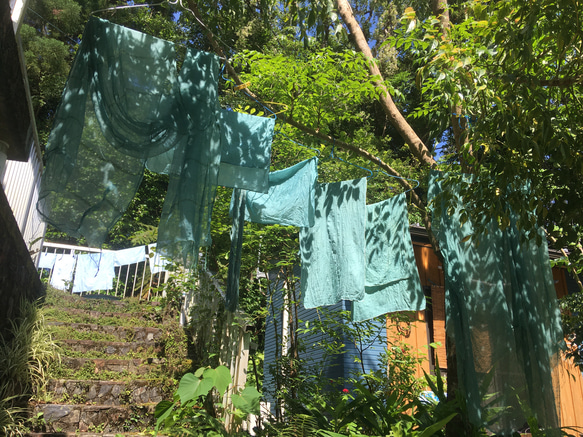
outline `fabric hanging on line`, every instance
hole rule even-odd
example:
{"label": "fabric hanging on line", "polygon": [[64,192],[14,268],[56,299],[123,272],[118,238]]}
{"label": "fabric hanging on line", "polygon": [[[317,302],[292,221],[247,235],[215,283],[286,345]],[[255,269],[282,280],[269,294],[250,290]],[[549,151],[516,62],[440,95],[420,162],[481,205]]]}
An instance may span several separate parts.
{"label": "fabric hanging on line", "polygon": [[[219,115],[221,151],[218,181],[218,185],[249,190],[264,193],[269,189],[269,172],[271,157],[271,148],[275,119],[262,117],[221,109]],[[172,149],[147,161],[146,165],[149,170],[157,173],[169,174],[175,151]]]}
{"label": "fabric hanging on line", "polygon": [[366,207],[366,273],[364,298],[352,304],[352,321],[361,321],[370,319],[387,313],[401,311],[419,311],[425,309],[425,297],[421,286],[409,230],[409,225],[405,194],[400,194],[389,199]]}
{"label": "fabric hanging on line", "polygon": [[169,258],[181,260],[185,265],[195,265],[198,260],[199,248],[210,244],[210,228],[213,206],[216,192],[221,153],[218,90],[218,79],[219,65],[217,56],[208,53],[189,51],[182,67],[179,78],[179,87],[182,104],[188,116],[189,135],[187,141],[179,144],[173,151],[173,157],[169,175],[169,187],[164,203],[158,231],[157,248],[160,253]]}
{"label": "fabric hanging on line", "polygon": [[73,278],[77,256],[72,254],[59,254],[56,258],[50,282],[52,287],[62,290],[67,290]]}
{"label": "fabric hanging on line", "polygon": [[172,263],[172,261],[161,254],[156,250],[156,244],[148,244],[148,260],[151,274],[155,274],[167,271],[166,267]]}
{"label": "fabric hanging on line", "polygon": [[305,309],[334,304],[343,299],[357,301],[364,299],[365,281],[365,244],[366,196],[367,178],[335,183],[317,185],[315,195],[315,222],[313,227],[300,229],[301,281],[302,293]]}
{"label": "fabric hanging on line", "polygon": [[223,109],[220,113],[221,133],[221,161],[218,179],[218,185],[265,193],[269,190],[269,172],[271,160],[271,148],[275,119],[255,116]]}
{"label": "fabric hanging on line", "polygon": [[[517,213],[510,211],[511,225],[502,232],[494,220],[482,222],[486,230],[479,235],[479,245],[470,238],[475,232],[471,220],[462,221],[461,216],[466,204],[462,197],[463,189],[472,183],[471,176],[458,176],[454,179],[434,171],[430,176],[429,197],[434,203],[433,230],[439,242],[444,261],[447,332],[455,341],[460,388],[465,395],[470,418],[475,425],[483,425],[482,400],[486,393],[480,393],[480,386],[489,373],[494,373],[487,393],[497,393],[497,402],[491,402],[490,407],[505,407],[491,431],[507,435],[526,424],[522,406],[527,406],[536,414],[538,423],[550,428],[559,426],[552,380],[552,370],[557,361],[563,340],[556,295],[544,233],[539,229],[542,245],[528,239],[516,226]],[[531,197],[523,192],[524,199]]]}
{"label": "fabric hanging on line", "polygon": [[[276,224],[288,226],[309,227],[314,225],[315,188],[318,175],[317,170],[318,159],[316,157],[303,161],[289,168],[269,173],[269,188],[268,193],[248,192],[244,200],[245,214],[245,220],[255,223],[266,224]],[[231,204],[231,216],[233,216],[234,192]]]}
{"label": "fabric hanging on line", "polygon": [[[170,175],[169,191],[165,201],[159,232],[158,249],[169,257],[182,259],[185,264],[197,263],[199,246],[210,244],[210,223],[220,164],[221,147],[246,150],[235,157],[243,158],[241,168],[262,162],[264,174],[268,172],[273,120],[249,116],[222,117],[217,93],[218,57],[209,53],[188,51],[179,76],[176,69],[174,45],[169,42],[93,17],[88,22],[68,79],[49,139],[46,156],[47,164],[43,177],[37,207],[42,217],[57,228],[75,237],[85,236],[90,246],[101,246],[110,229],[126,210],[141,182],[145,166]],[[221,136],[219,124],[224,117],[231,124]]]}
{"label": "fabric hanging on line", "polygon": [[115,275],[114,266],[114,252],[102,252],[100,253],[90,253],[78,255],[72,292],[77,293],[102,290],[109,290],[113,288],[113,279]]}
{"label": "fabric hanging on line", "polygon": [[57,255],[56,253],[41,252],[40,255],[38,264],[38,268],[50,269],[52,270],[54,266]]}
{"label": "fabric hanging on line", "polygon": [[126,265],[137,264],[137,263],[146,261],[146,255],[145,246],[139,246],[130,248],[114,251],[114,266],[118,267]]}
{"label": "fabric hanging on line", "polygon": [[89,245],[98,246],[103,243],[109,230],[125,211],[138,188],[142,178],[145,159],[173,148],[185,138],[182,114],[175,98],[177,88],[174,45],[168,42],[92,17],[88,22],[57,111],[47,147],[45,171],[43,175],[37,208],[44,219],[59,229],[75,237],[86,236]]}
{"label": "fabric hanging on line", "polygon": [[239,294],[239,286],[242,248],[244,224],[244,205],[243,201],[246,195],[245,190],[235,189],[234,194],[233,222],[231,232],[231,244],[229,256],[228,276],[227,280],[226,299],[226,308],[228,311],[235,312],[238,306]]}

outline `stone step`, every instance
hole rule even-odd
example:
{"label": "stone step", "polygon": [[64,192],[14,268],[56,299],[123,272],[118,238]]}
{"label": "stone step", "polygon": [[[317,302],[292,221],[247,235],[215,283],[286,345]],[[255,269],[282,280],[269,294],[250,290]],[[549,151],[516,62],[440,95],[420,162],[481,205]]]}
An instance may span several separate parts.
{"label": "stone step", "polygon": [[160,402],[163,398],[163,383],[162,379],[150,380],[139,379],[139,380],[120,381],[53,379],[48,382],[47,390],[53,395],[53,399],[62,400],[69,403],[107,405],[112,406],[155,403]]}
{"label": "stone step", "polygon": [[78,370],[90,363],[95,367],[96,373],[103,371],[118,372],[120,373],[125,372],[137,375],[143,375],[151,372],[154,370],[162,370],[165,363],[165,359],[157,358],[133,359],[117,359],[79,358],[63,357],[62,362],[67,368],[74,370]]}
{"label": "stone step", "polygon": [[79,332],[90,332],[108,334],[113,336],[123,341],[136,342],[152,342],[163,337],[163,330],[159,328],[147,327],[128,327],[101,325],[97,324],[80,323],[48,322],[48,326],[67,327]]}
{"label": "stone step", "polygon": [[153,429],[155,425],[154,414],[155,404],[114,406],[108,405],[73,405],[51,404],[37,404],[32,406],[32,417],[42,418],[48,431],[58,431],[62,433],[92,433],[99,436],[110,434],[138,433],[146,427]]}
{"label": "stone step", "polygon": [[148,357],[153,356],[157,356],[161,351],[161,346],[151,341],[147,342],[142,341],[138,342],[113,342],[103,341],[81,340],[59,340],[59,343],[64,347],[77,352],[83,352],[94,351],[110,355],[116,355],[123,356],[131,352],[135,353],[146,354]]}
{"label": "stone step", "polygon": [[[151,308],[159,305],[159,302],[153,301],[140,300],[136,298],[123,298],[119,296],[113,296],[98,294],[93,294],[80,296],[76,294],[61,292],[58,295],[58,302],[59,308],[76,308],[88,310],[93,310],[105,312],[123,312],[132,307],[134,313],[137,306],[146,310],[151,310]],[[47,308],[51,306],[51,302],[48,302]]]}
{"label": "stone step", "polygon": [[100,311],[97,310],[69,307],[65,307],[61,308],[55,308],[65,312],[70,315],[83,320],[83,322],[90,323],[95,320],[104,321],[102,320],[113,319],[117,320],[124,319],[130,319],[143,320],[149,324],[156,322],[160,323],[158,317],[156,314],[149,312],[134,313],[122,312]]}

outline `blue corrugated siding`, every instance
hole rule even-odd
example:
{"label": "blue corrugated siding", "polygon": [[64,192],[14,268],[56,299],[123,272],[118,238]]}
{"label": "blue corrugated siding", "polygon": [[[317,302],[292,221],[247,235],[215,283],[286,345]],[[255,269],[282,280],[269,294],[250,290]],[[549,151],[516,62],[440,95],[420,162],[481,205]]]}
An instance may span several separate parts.
{"label": "blue corrugated siding", "polygon": [[[351,377],[355,373],[362,373],[361,363],[355,362],[355,357],[359,356],[357,347],[345,338],[346,353],[333,357],[325,358],[323,349],[317,346],[317,342],[325,342],[323,333],[301,334],[300,338],[305,346],[306,350],[300,353],[300,357],[306,360],[307,364],[319,372],[321,378],[332,380]],[[265,400],[271,403],[273,412],[274,399],[272,395],[274,388],[274,380],[268,368],[275,362],[276,350],[276,340],[274,319],[277,323],[279,336],[281,336],[281,328],[282,316],[281,312],[275,315],[275,320],[270,308],[270,313],[267,318],[265,342],[264,379],[263,383]],[[373,344],[368,346],[363,353],[363,360],[365,373],[379,369],[380,356],[386,346],[386,332],[384,328],[384,323],[379,323],[379,339]],[[298,308],[298,317],[302,322],[317,320],[319,316],[317,309],[305,309],[302,302]],[[325,308],[332,312],[350,309],[350,302],[344,301]],[[281,290],[274,295],[274,308],[281,308],[283,301]],[[278,284],[272,282],[276,289]],[[299,325],[303,328],[303,322]]]}

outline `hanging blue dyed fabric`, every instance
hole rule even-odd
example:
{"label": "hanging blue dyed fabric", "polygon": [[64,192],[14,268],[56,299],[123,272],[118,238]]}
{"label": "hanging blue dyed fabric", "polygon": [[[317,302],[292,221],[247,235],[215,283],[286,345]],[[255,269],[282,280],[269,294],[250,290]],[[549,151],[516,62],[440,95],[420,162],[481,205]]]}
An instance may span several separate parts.
{"label": "hanging blue dyed fabric", "polygon": [[316,186],[315,201],[315,222],[313,227],[300,229],[301,278],[302,295],[306,309],[333,304],[343,299],[357,301],[363,299],[365,286],[365,243],[366,197],[367,179],[363,178],[354,180],[328,184],[320,184]]}
{"label": "hanging blue dyed fabric", "polygon": [[104,252],[100,253],[91,253],[78,255],[77,263],[75,271],[75,276],[72,293],[77,293],[102,290],[109,290],[113,288],[113,279],[115,275],[114,266],[114,253],[110,252]]}
{"label": "hanging blue dyed fabric", "polygon": [[41,252],[40,255],[38,263],[38,268],[48,269],[52,270],[54,266],[57,255],[57,254],[53,253]]}
{"label": "hanging blue dyed fabric", "polygon": [[[245,220],[255,223],[266,224],[277,224],[286,226],[309,227],[314,225],[315,192],[317,177],[317,167],[318,159],[314,157],[286,169],[269,173],[269,189],[267,193],[248,192],[244,200],[245,214]],[[231,215],[233,215],[234,195],[231,204]]]}
{"label": "hanging blue dyed fabric", "polygon": [[70,254],[59,254],[56,259],[51,277],[50,283],[53,287],[61,290],[65,290],[69,289],[69,285],[73,278],[77,256]]}
{"label": "hanging blue dyed fabric", "polygon": [[148,258],[151,274],[154,274],[167,271],[166,267],[170,265],[173,262],[159,253],[156,248],[156,244],[151,244],[147,246],[149,251]]}
{"label": "hanging blue dyed fabric", "polygon": [[183,106],[188,117],[188,136],[186,141],[178,144],[174,150],[169,175],[169,186],[163,208],[158,231],[157,248],[159,253],[169,258],[181,260],[185,265],[194,265],[198,262],[199,247],[210,244],[210,225],[217,184],[221,153],[218,94],[217,84],[218,72],[218,58],[214,55],[202,52],[189,52],[181,70],[178,83]]}
{"label": "hanging blue dyed fabric", "polygon": [[244,223],[244,207],[243,200],[246,194],[244,190],[234,189],[234,195],[233,220],[231,232],[231,243],[229,259],[226,295],[226,308],[228,311],[235,312],[238,306],[240,273],[241,260],[243,237]]}
{"label": "hanging blue dyed fabric", "polygon": [[265,118],[237,112],[224,110],[220,112],[221,130],[221,160],[218,184],[224,186],[266,193],[269,188],[269,171],[271,159],[271,146],[275,119]]}
{"label": "hanging blue dyed fabric", "polygon": [[425,309],[425,297],[421,287],[420,281],[411,240],[408,230],[409,226],[406,204],[405,194],[400,194],[384,201],[366,207],[367,212],[366,231],[366,277],[364,299],[352,303],[352,317],[355,322],[370,319],[390,312],[405,311],[419,311]]}
{"label": "hanging blue dyed fabric", "polygon": [[145,159],[173,148],[185,138],[180,109],[177,100],[175,53],[171,43],[92,17],[88,22],[68,79],[48,142],[46,153],[46,168],[42,178],[38,208],[44,219],[59,229],[75,237],[86,236],[89,245],[100,246],[105,239],[109,230],[125,211],[139,186],[143,173]]}
{"label": "hanging blue dyed fabric", "polygon": [[[557,361],[563,338],[556,295],[544,233],[539,229],[542,245],[526,239],[524,233],[516,227],[516,213],[510,210],[511,223],[504,231],[500,230],[495,221],[485,217],[483,224],[487,231],[478,236],[479,245],[470,238],[475,231],[471,220],[462,220],[461,215],[466,203],[462,197],[463,188],[471,183],[471,176],[459,176],[450,181],[448,176],[433,171],[430,178],[429,197],[434,203],[433,229],[439,243],[444,260],[447,332],[455,341],[460,390],[464,393],[470,419],[477,427],[484,424],[482,400],[487,393],[496,393],[496,402],[492,402],[488,407],[500,409],[498,420],[490,428],[496,433],[508,435],[522,427],[526,419],[522,412],[525,405],[536,414],[538,423],[550,428],[558,426],[558,420],[551,371]],[[494,374],[486,393],[480,393],[480,387],[488,374]],[[525,191],[521,196],[528,197]]]}
{"label": "hanging blue dyed fabric", "polygon": [[146,256],[145,245],[136,247],[118,250],[114,252],[114,265],[119,267],[120,266],[135,264],[146,261]]}
{"label": "hanging blue dyed fabric", "polygon": [[[125,211],[141,182],[146,163],[154,171],[169,173],[170,181],[158,232],[158,250],[166,256],[180,260],[187,265],[196,264],[200,245],[210,245],[210,223],[221,163],[221,150],[225,149],[225,165],[229,168],[221,170],[221,183],[242,187],[247,183],[254,189],[267,191],[271,139],[274,120],[238,114],[234,115],[220,110],[217,87],[218,57],[204,52],[187,51],[179,77],[176,70],[174,45],[166,41],[92,17],[87,25],[58,109],[47,147],[47,165],[42,181],[37,208],[45,220],[57,228],[75,237],[86,237],[89,245],[98,246],[104,242],[108,232]],[[221,133],[221,121],[226,125]]]}

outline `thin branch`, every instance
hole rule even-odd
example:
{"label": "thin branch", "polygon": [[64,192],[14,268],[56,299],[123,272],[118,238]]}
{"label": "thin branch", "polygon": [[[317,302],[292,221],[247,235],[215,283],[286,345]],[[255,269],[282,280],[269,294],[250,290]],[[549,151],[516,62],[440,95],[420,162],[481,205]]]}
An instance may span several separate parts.
{"label": "thin branch", "polygon": [[[431,244],[437,249],[440,246],[431,231],[432,228],[430,219],[427,213],[426,205],[413,189],[407,180],[396,170],[380,159],[369,152],[354,145],[339,140],[319,132],[303,124],[292,118],[279,115],[281,120],[309,135],[334,145],[339,148],[352,151],[362,157],[372,162],[391,175],[397,178],[397,182],[411,195],[411,202],[418,208],[421,213],[423,222],[427,230]],[[195,0],[189,0],[189,4],[190,8],[186,8],[191,12],[197,21],[202,27],[206,37],[215,51],[216,54],[225,59],[225,67],[229,75],[238,86],[244,84],[233,67],[219,44],[217,39],[211,30],[204,23],[200,17],[200,13]],[[419,138],[420,147],[418,155],[421,161],[431,165],[436,164],[428,150]],[[244,87],[244,94],[255,101],[260,101],[262,100],[247,87]],[[271,111],[277,112],[277,109],[273,108],[267,103],[263,102],[262,104]],[[390,100],[388,92],[386,94]]]}

